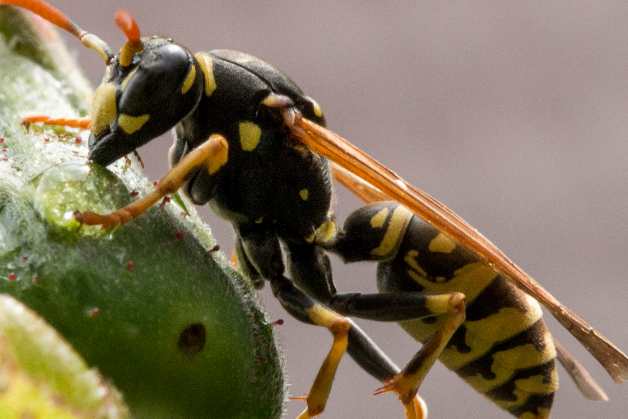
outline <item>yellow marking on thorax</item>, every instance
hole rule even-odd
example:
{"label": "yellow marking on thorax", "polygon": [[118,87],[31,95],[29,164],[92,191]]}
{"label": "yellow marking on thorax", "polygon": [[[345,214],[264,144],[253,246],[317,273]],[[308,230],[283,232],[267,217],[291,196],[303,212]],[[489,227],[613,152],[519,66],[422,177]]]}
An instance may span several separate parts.
{"label": "yellow marking on thorax", "polygon": [[371,254],[377,256],[385,256],[391,253],[397,244],[400,238],[400,236],[404,231],[406,225],[412,214],[408,209],[400,205],[394,211],[383,238],[378,247],[371,250]]}
{"label": "yellow marking on thorax", "polygon": [[117,114],[117,109],[115,100],[116,92],[116,88],[111,82],[99,85],[94,94],[91,109],[91,115],[92,119],[91,128],[93,134],[97,136],[113,123]]}
{"label": "yellow marking on thorax", "polygon": [[319,118],[323,116],[322,108],[320,106],[315,100],[310,97],[307,97],[307,99],[311,101],[314,113]]}
{"label": "yellow marking on thorax", "polygon": [[121,84],[121,91],[124,92],[127,86],[130,81],[135,75],[137,72],[139,67],[137,67],[131,71],[125,78]]}
{"label": "yellow marking on thorax", "polygon": [[193,55],[199,64],[204,75],[205,83],[204,82],[205,95],[210,96],[215,91],[217,87],[214,75],[213,68],[213,60],[211,56],[205,53],[198,53]]}
{"label": "yellow marking on thorax", "polygon": [[241,146],[244,151],[252,151],[256,148],[259,143],[261,136],[261,128],[256,124],[252,122],[241,122],[239,125],[239,130],[240,140]]}
{"label": "yellow marking on thorax", "polygon": [[196,78],[196,66],[192,65],[188,74],[186,77],[185,81],[183,83],[181,91],[184,96],[188,91],[189,91],[193,84]]}
{"label": "yellow marking on thorax", "polygon": [[449,254],[455,249],[456,245],[454,241],[450,239],[447,235],[443,233],[439,233],[437,237],[432,240],[429,245],[429,250],[434,252]]}
{"label": "yellow marking on thorax", "polygon": [[307,189],[303,189],[299,191],[299,194],[302,200],[305,201],[308,199],[309,195],[309,191]]}
{"label": "yellow marking on thorax", "polygon": [[384,208],[381,210],[375,215],[370,219],[370,224],[372,228],[380,228],[384,225],[389,213],[389,209],[388,208]]}
{"label": "yellow marking on thorax", "polygon": [[306,238],[307,243],[326,243],[334,237],[336,233],[336,222],[332,219],[328,219],[321,224],[311,235]]}
{"label": "yellow marking on thorax", "polygon": [[138,131],[150,118],[150,114],[145,114],[137,117],[131,116],[125,114],[121,114],[118,118],[118,123],[125,133],[130,135]]}
{"label": "yellow marking on thorax", "polygon": [[[498,313],[477,321],[468,321],[464,322],[466,329],[465,342],[472,350],[467,353],[460,353],[453,348],[446,348],[441,355],[441,362],[449,368],[454,370],[488,352],[495,343],[503,341],[522,332],[528,328],[542,317],[542,310],[537,301],[527,295],[521,294],[526,300],[527,311],[523,314],[518,308],[508,307],[501,308]],[[495,379],[488,383],[493,386]]]}

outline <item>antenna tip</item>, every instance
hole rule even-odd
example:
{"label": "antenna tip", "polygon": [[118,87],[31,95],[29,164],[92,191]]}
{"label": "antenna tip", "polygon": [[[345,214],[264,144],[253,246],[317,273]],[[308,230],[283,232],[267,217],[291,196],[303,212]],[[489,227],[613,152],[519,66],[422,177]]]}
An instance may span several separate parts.
{"label": "antenna tip", "polygon": [[138,26],[136,22],[130,13],[122,10],[117,12],[114,19],[117,25],[125,34],[129,41],[134,42],[138,42],[140,39],[140,31]]}

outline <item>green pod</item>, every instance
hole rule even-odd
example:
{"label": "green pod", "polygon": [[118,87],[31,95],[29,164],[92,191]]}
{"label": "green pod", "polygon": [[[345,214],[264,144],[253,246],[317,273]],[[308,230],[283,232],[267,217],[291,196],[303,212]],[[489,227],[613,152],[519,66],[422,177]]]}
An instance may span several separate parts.
{"label": "green pod", "polygon": [[50,325],[18,301],[8,295],[0,295],[0,367],[3,373],[2,388],[0,395],[0,416],[4,419],[39,418],[72,419],[125,419],[129,417],[128,409],[122,402],[120,393],[100,376],[96,370],[88,368],[84,361]]}
{"label": "green pod", "polygon": [[122,161],[105,168],[87,163],[87,142],[77,142],[76,135],[88,136],[72,130],[31,127],[29,134],[19,125],[21,116],[32,112],[74,117],[84,112],[84,83],[72,69],[61,47],[55,44],[51,51],[40,37],[32,37],[33,27],[27,23],[32,17],[5,6],[0,6],[0,129],[2,140],[0,159],[0,292],[10,294],[38,313],[64,337],[88,363],[117,385],[134,418],[275,418],[281,415],[285,391],[282,362],[270,324],[261,308],[251,285],[232,268],[221,253],[207,251],[216,245],[189,204],[185,211],[175,203],[153,208],[134,221],[111,232],[78,226],[72,217],[73,210],[112,211],[135,199],[133,190],[141,196],[151,191],[151,185]]}

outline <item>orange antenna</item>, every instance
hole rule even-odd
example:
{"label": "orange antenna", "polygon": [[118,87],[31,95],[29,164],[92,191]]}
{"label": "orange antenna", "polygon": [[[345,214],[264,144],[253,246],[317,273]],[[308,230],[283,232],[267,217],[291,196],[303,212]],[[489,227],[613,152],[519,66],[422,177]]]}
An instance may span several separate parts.
{"label": "orange antenna", "polygon": [[117,25],[124,33],[128,40],[120,50],[119,59],[120,65],[125,67],[130,65],[135,54],[143,51],[143,44],[140,39],[140,31],[136,22],[130,13],[126,11],[118,11],[115,16],[115,21]]}
{"label": "orange antenna", "polygon": [[0,5],[12,5],[21,7],[30,11],[40,16],[51,23],[69,32],[75,36],[87,47],[97,52],[103,59],[107,66],[114,57],[111,50],[105,42],[95,35],[88,33],[83,30],[63,13],[49,4],[41,0],[0,0]]}

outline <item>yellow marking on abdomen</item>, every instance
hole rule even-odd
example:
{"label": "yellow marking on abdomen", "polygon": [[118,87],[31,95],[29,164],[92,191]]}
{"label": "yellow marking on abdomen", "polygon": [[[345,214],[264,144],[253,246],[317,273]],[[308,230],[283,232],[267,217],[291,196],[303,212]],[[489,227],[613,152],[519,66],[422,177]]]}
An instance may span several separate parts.
{"label": "yellow marking on abdomen", "polygon": [[193,84],[196,78],[196,69],[195,65],[192,65],[188,74],[186,77],[185,81],[183,83],[181,91],[184,96],[188,91],[189,91]]}
{"label": "yellow marking on abdomen", "polygon": [[380,228],[384,225],[389,213],[389,209],[388,208],[384,208],[381,210],[375,215],[370,219],[370,224],[372,228]]}
{"label": "yellow marking on abdomen", "polygon": [[[513,395],[518,399],[513,401],[497,400],[491,400],[504,409],[508,409],[522,405],[528,400],[531,395],[536,394],[542,394],[555,392],[558,388],[558,376],[556,370],[554,369],[551,374],[552,376],[549,383],[543,383],[544,377],[540,375],[533,376],[523,379],[515,380],[515,388],[513,391]],[[533,416],[527,416],[535,419],[539,419],[539,417],[534,416],[531,412],[526,412]],[[540,418],[549,417],[542,415]],[[526,417],[525,414],[520,417]]]}
{"label": "yellow marking on abdomen", "polygon": [[241,122],[239,125],[239,130],[240,140],[241,146],[244,151],[252,151],[256,148],[259,143],[261,136],[261,128],[256,124],[252,122]]}
{"label": "yellow marking on abdomen", "polygon": [[[416,259],[420,253],[416,250],[409,250],[404,257],[404,261],[412,268],[408,270],[408,274],[417,282],[421,284],[423,279],[427,278],[427,272],[417,263]],[[422,277],[420,281],[418,277]],[[417,278],[414,277],[417,276]]]}
{"label": "yellow marking on abdomen", "polygon": [[428,274],[424,269],[419,266],[415,259],[418,255],[418,251],[408,251],[404,259],[411,269],[408,269],[408,274],[412,279],[425,288],[425,291],[432,292],[461,292],[465,294],[467,299],[467,304],[473,300],[497,275],[494,270],[487,265],[481,262],[476,262],[470,263],[455,271],[453,276],[449,278],[438,278],[429,279]]}
{"label": "yellow marking on abdomen", "polygon": [[[538,366],[550,361],[555,358],[555,350],[551,342],[551,335],[544,336],[545,347],[543,351],[538,351],[534,344],[530,343],[494,353],[492,357],[491,371],[496,377],[489,380],[483,378],[480,373],[471,377],[466,377],[463,379],[478,392],[484,393],[503,384],[508,381],[517,370],[530,368]],[[550,392],[554,386],[557,386],[557,382],[552,382],[542,393]]]}
{"label": "yellow marking on abdomen", "polygon": [[391,253],[400,239],[400,235],[404,232],[404,228],[412,215],[412,213],[406,208],[400,205],[395,209],[391,218],[388,224],[388,227],[381,242],[378,247],[371,250],[371,254],[377,256],[385,256]]}
{"label": "yellow marking on abdomen", "polygon": [[538,415],[533,414],[535,413],[530,412],[526,412],[522,414],[519,418],[520,419],[549,419],[550,415],[551,409],[539,408],[538,411]]}
{"label": "yellow marking on abdomen", "polygon": [[199,64],[204,75],[205,82],[205,86],[204,88],[206,96],[210,96],[214,92],[217,87],[214,75],[213,68],[213,60],[211,56],[205,53],[198,53],[193,55]]}
{"label": "yellow marking on abdomen", "polygon": [[443,233],[439,233],[435,238],[430,241],[429,248],[430,252],[435,252],[449,254],[455,249],[456,245],[454,241],[450,239],[447,235]]}
{"label": "yellow marking on abdomen", "polygon": [[[511,307],[504,307],[495,314],[477,321],[466,321],[464,324],[466,328],[465,343],[472,350],[467,353],[460,353],[454,348],[446,348],[441,355],[440,359],[448,368],[455,370],[488,352],[495,343],[504,341],[524,331],[539,320],[542,316],[542,311],[538,302],[525,294],[528,310],[523,314],[519,309]],[[490,381],[494,384],[494,380]]]}
{"label": "yellow marking on abdomen", "polygon": [[309,191],[307,189],[303,189],[299,191],[299,194],[302,200],[305,201],[308,199],[309,195]]}
{"label": "yellow marking on abdomen", "polygon": [[92,119],[91,126],[92,133],[97,136],[105,130],[115,120],[117,113],[117,108],[115,100],[116,92],[116,88],[111,82],[99,85],[94,94],[91,109],[91,115]]}
{"label": "yellow marking on abdomen", "polygon": [[150,114],[145,114],[137,117],[131,116],[125,114],[121,114],[118,118],[118,123],[125,133],[130,135],[138,131],[150,118]]}

